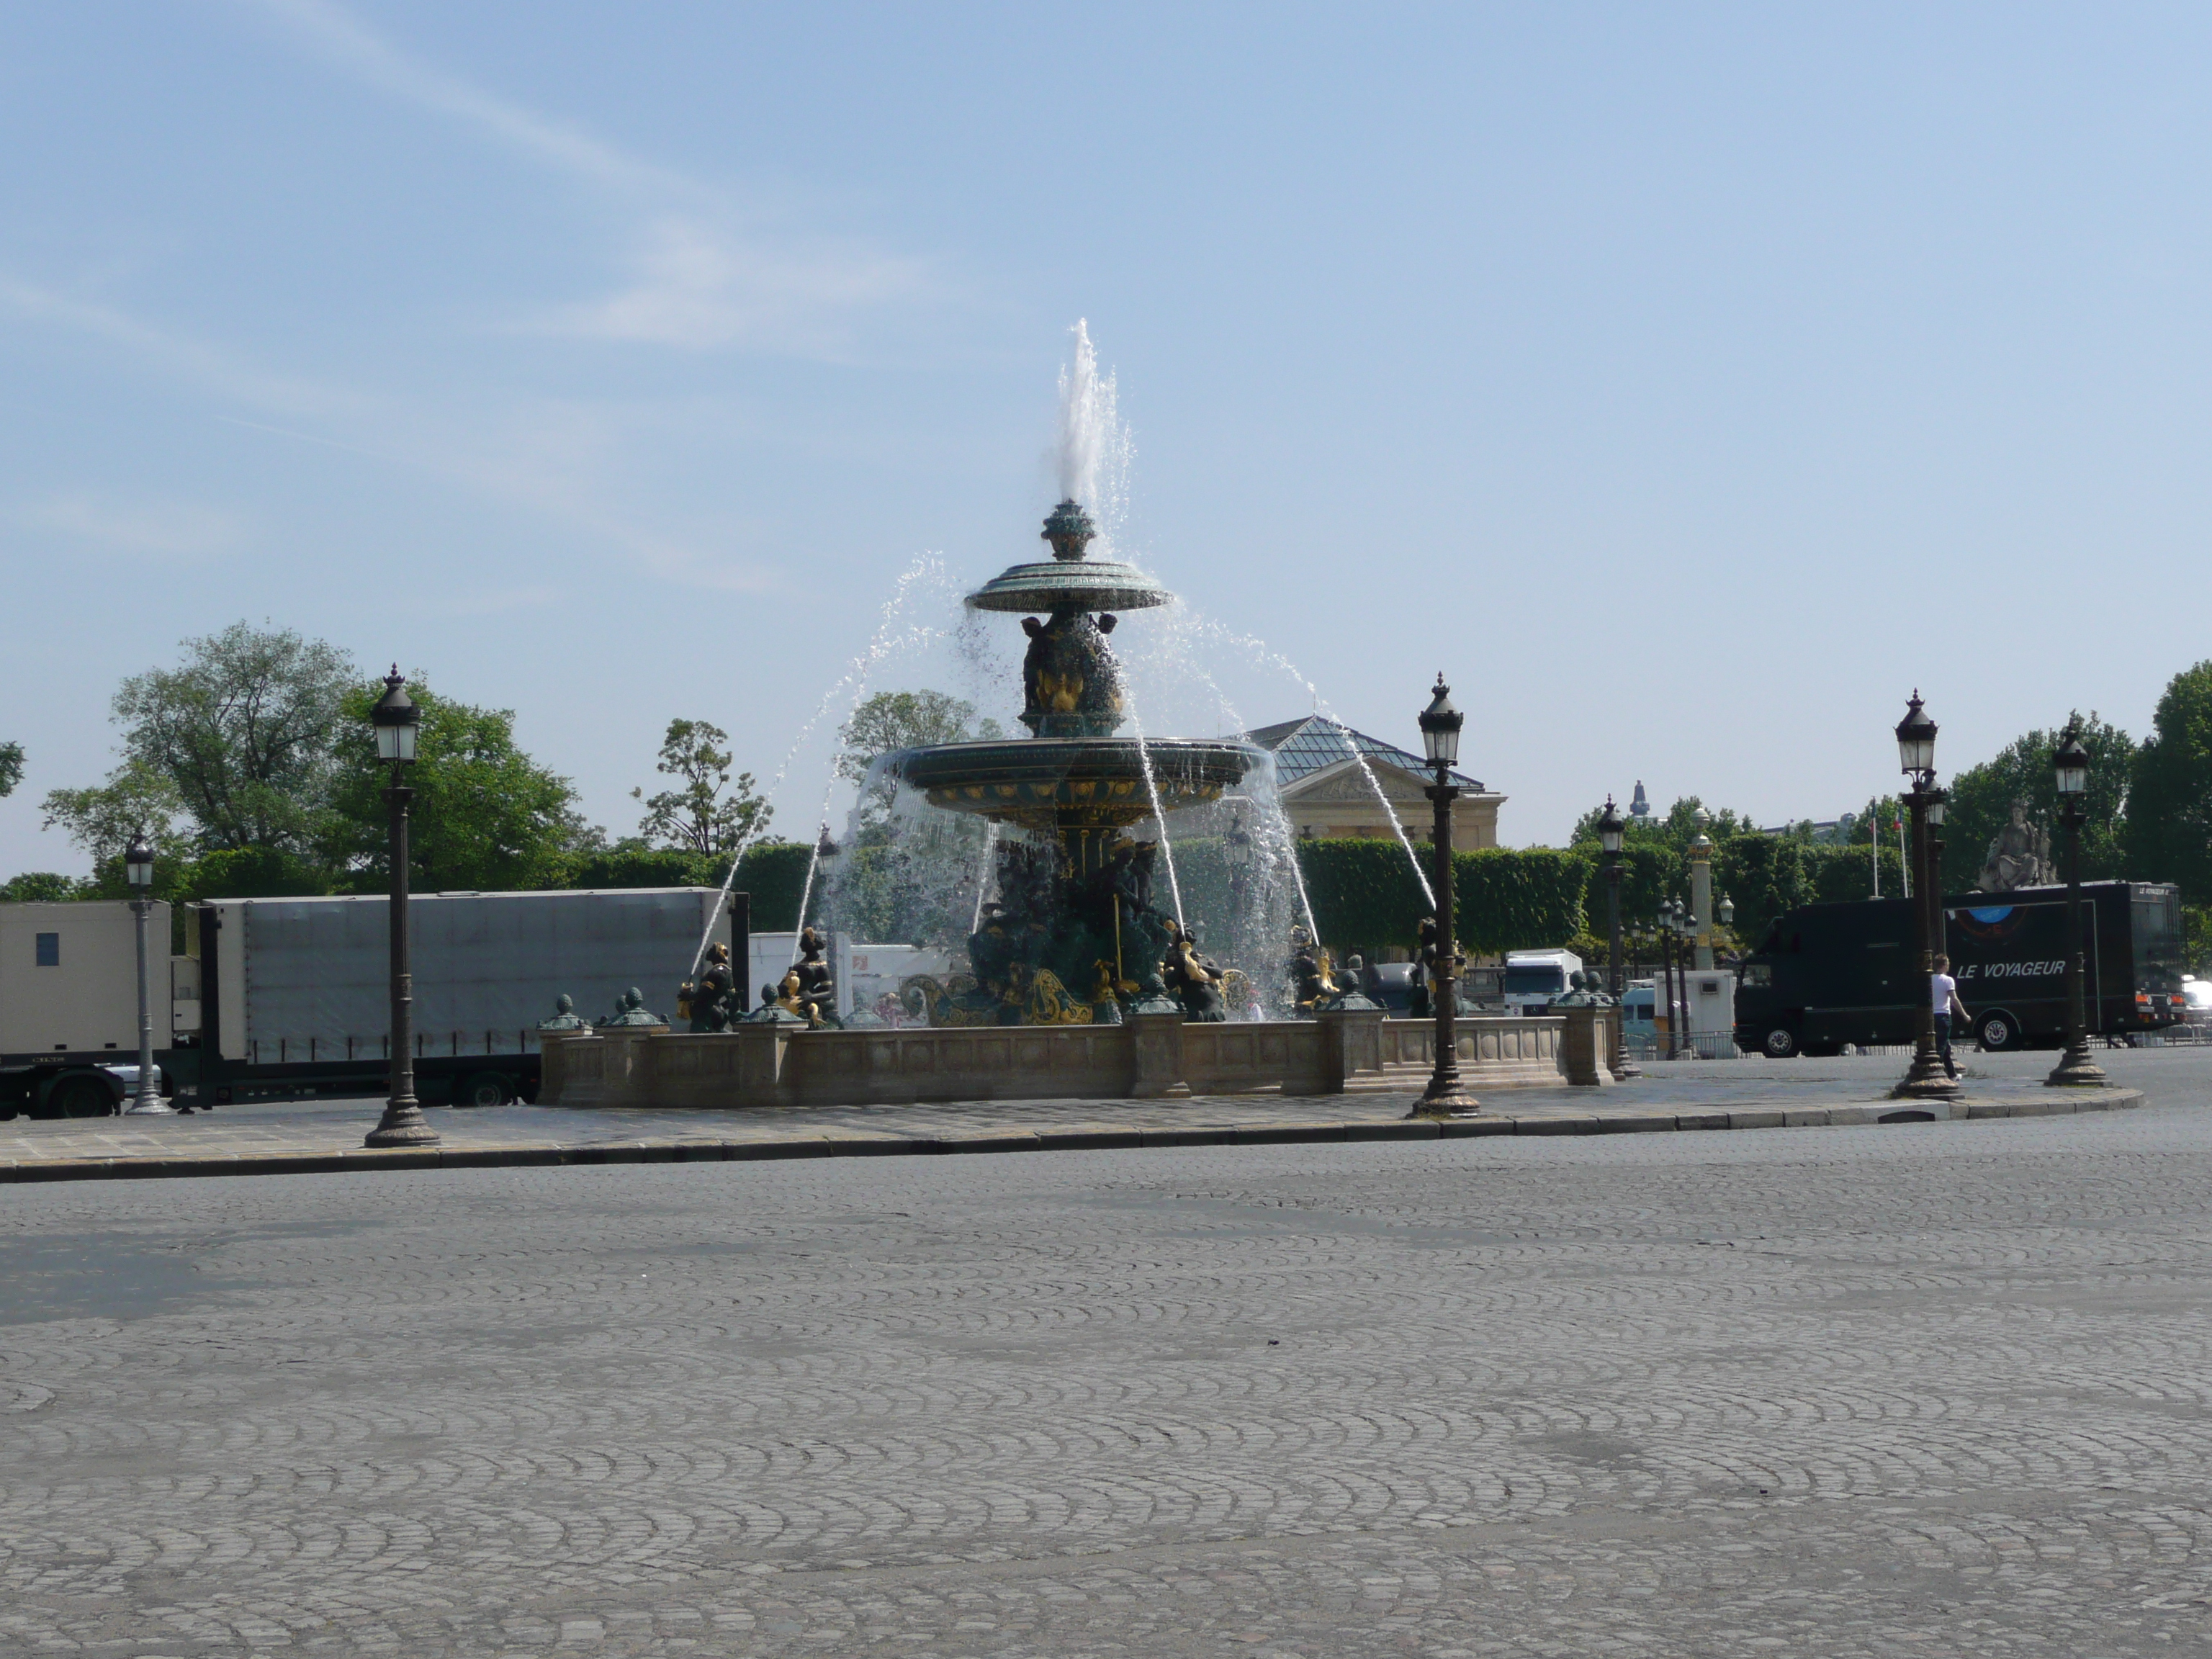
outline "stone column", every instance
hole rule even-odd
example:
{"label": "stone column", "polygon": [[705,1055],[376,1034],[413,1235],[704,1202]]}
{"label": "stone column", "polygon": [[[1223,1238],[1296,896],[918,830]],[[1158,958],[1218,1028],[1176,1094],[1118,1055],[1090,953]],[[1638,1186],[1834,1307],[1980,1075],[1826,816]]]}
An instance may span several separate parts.
{"label": "stone column", "polygon": [[1620,1018],[1618,1007],[1566,1005],[1557,1011],[1565,1018],[1561,1036],[1560,1066],[1568,1084],[1577,1086],[1611,1086],[1615,1080],[1608,1065],[1613,1023]]}
{"label": "stone column", "polygon": [[1688,850],[1692,864],[1692,906],[1696,924],[1694,937],[1694,967],[1705,971],[1714,966],[1712,930],[1714,926],[1711,863],[1715,845],[1701,829]]}
{"label": "stone column", "polygon": [[1362,1073],[1379,1073],[1382,1068],[1382,1024],[1384,1011],[1372,1006],[1364,1009],[1344,1009],[1321,1012],[1316,1017],[1321,1033],[1322,1083],[1327,1092],[1342,1092],[1348,1079]]}
{"label": "stone column", "polygon": [[1123,1025],[1129,1033],[1132,1048],[1131,1097],[1188,1098],[1191,1092],[1184,1075],[1182,1038],[1185,1019],[1182,1013],[1132,1012],[1124,1017]]}

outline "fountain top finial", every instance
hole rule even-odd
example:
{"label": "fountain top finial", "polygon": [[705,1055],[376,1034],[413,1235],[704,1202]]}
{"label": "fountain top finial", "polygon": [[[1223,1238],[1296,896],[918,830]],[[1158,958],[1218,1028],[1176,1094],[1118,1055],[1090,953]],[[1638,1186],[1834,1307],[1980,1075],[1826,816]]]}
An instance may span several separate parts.
{"label": "fountain top finial", "polygon": [[1096,524],[1085,510],[1072,498],[1063,499],[1044,521],[1041,537],[1051,544],[1056,560],[1074,561],[1084,558],[1088,543],[1097,536]]}

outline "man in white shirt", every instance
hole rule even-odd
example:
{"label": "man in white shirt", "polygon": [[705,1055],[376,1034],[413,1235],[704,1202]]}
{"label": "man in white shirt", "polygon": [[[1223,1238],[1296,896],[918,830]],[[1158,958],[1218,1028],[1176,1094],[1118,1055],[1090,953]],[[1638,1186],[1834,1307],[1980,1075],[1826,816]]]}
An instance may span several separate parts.
{"label": "man in white shirt", "polygon": [[1930,985],[1937,1048],[1948,1075],[1954,1079],[1960,1075],[1952,1056],[1953,1013],[1962,1024],[1970,1018],[1958,994],[1955,981],[1948,972],[1949,962],[1948,956],[1936,955]]}

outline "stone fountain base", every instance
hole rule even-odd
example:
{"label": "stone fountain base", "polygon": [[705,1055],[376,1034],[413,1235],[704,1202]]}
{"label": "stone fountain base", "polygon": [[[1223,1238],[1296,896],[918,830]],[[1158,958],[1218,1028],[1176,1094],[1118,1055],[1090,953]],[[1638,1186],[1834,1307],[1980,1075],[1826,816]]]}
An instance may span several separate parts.
{"label": "stone fountain base", "polygon": [[[896,1104],[998,1099],[1156,1097],[1260,1093],[1299,1096],[1376,1091],[1416,1091],[1428,1080],[1435,1030],[1430,1021],[1387,1020],[1376,1010],[1325,1013],[1313,1020],[1191,1024],[1177,1014],[1135,1014],[1119,1025],[818,1030],[760,1023],[713,1035],[615,1029],[545,1039],[540,1104],[603,1108],[703,1109]],[[1458,1026],[1461,1073],[1469,1091],[1602,1081],[1602,1070],[1574,1061],[1604,1035],[1569,1034],[1568,1017],[1464,1018]]]}

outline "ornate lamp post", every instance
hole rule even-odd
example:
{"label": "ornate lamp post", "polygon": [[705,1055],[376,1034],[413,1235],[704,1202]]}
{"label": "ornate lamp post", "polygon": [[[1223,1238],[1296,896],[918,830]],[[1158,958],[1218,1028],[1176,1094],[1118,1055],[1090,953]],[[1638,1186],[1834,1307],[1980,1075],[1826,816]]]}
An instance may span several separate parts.
{"label": "ornate lamp post", "polygon": [[1697,1057],[1689,1033],[1690,1014],[1687,975],[1692,965],[1692,955],[1700,923],[1693,909],[1678,897],[1673,905],[1673,925],[1676,938],[1674,953],[1675,991],[1679,1000],[1679,1018],[1670,1020],[1672,1060],[1693,1059]]}
{"label": "ornate lamp post", "polygon": [[135,836],[124,855],[136,932],[137,952],[138,1034],[138,1074],[133,1101],[127,1109],[129,1115],[170,1115],[173,1109],[160,1098],[153,1063],[148,929],[153,902],[151,896],[155,855],[142,835]]}
{"label": "ornate lamp post", "polygon": [[1931,916],[1940,904],[1940,896],[1931,893],[1929,811],[1945,799],[1934,784],[1936,724],[1927,716],[1916,689],[1905,716],[1895,729],[1901,771],[1912,783],[1906,798],[1911,824],[1914,873],[1918,890],[1912,913],[1917,975],[1911,989],[1918,1010],[1914,1056],[1905,1075],[1891,1091],[1897,1097],[1950,1097],[1959,1093],[1959,1083],[1947,1075],[1938,1054],[1930,987],[1935,951]]}
{"label": "ornate lamp post", "polygon": [[1428,1086],[1409,1116],[1441,1117],[1475,1112],[1480,1104],[1462,1086],[1457,1065],[1455,1033],[1457,962],[1454,928],[1451,805],[1460,791],[1449,782],[1464,718],[1449,700],[1448,686],[1439,672],[1429,706],[1419,716],[1426,760],[1434,770],[1435,782],[1425,790],[1434,808],[1432,837],[1433,885],[1437,923],[1435,1003],[1434,1068]]}
{"label": "ornate lamp post", "polygon": [[[1224,854],[1228,870],[1231,904],[1231,927],[1230,947],[1232,962],[1249,974],[1250,969],[1245,961],[1248,928],[1247,915],[1250,879],[1255,852],[1252,838],[1239,819],[1233,821],[1224,837]],[[1242,1018],[1243,1009],[1234,1010],[1234,1017]]]}
{"label": "ornate lamp post", "polygon": [[2045,1080],[2055,1086],[2101,1086],[2107,1077],[2090,1058],[2085,1006],[2086,965],[2081,916],[2080,842],[2087,815],[2084,805],[2089,761],[2077,721],[2070,723],[2054,759],[2057,788],[2061,805],[2061,823],[2067,833],[2066,854],[2066,981],[2067,1014],[2065,1049],[2060,1061]]}
{"label": "ornate lamp post", "polygon": [[1624,823],[1609,793],[1597,826],[1601,847],[1605,857],[1608,905],[1608,992],[1616,1004],[1607,1066],[1617,1079],[1638,1076],[1642,1073],[1626,1057],[1622,1019],[1618,1012],[1624,991],[1622,925],[1620,904]]}
{"label": "ornate lamp post", "polygon": [[412,1060],[411,979],[409,959],[409,814],[413,789],[402,782],[404,767],[416,761],[420,710],[407,696],[396,665],[385,681],[386,691],[370,713],[380,759],[391,766],[390,781],[383,793],[390,811],[389,858],[391,867],[390,930],[391,1018],[390,1096],[379,1124],[365,1139],[369,1147],[436,1146],[441,1138],[426,1122],[415,1096]]}

